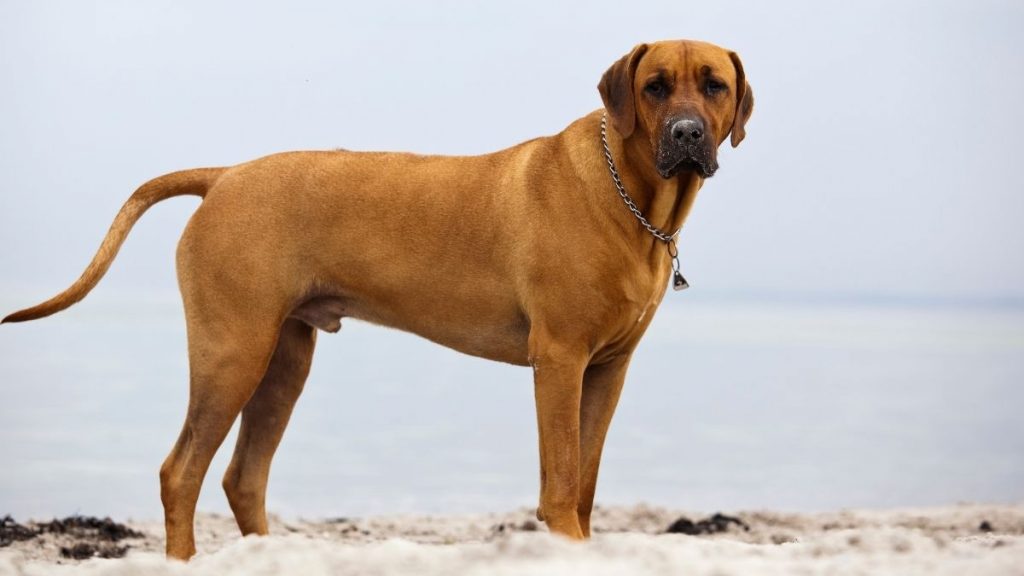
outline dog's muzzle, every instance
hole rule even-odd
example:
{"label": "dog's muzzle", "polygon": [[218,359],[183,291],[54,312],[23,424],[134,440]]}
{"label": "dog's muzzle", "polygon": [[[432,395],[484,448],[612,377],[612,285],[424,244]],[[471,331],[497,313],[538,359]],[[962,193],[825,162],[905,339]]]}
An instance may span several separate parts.
{"label": "dog's muzzle", "polygon": [[685,116],[672,119],[667,123],[657,152],[656,167],[662,177],[668,179],[683,171],[693,171],[703,178],[710,178],[719,169],[712,140],[707,137],[705,124],[701,116]]}

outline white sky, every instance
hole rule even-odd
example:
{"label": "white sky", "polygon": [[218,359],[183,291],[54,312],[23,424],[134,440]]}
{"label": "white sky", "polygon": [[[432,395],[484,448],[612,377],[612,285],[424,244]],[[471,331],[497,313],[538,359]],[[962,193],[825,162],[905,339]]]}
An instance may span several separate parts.
{"label": "white sky", "polygon": [[[121,204],[139,183],[164,172],[196,166],[232,164],[280,150],[335,147],[480,154],[558,130],[601,104],[595,86],[605,68],[639,41],[684,37],[709,40],[740,52],[758,100],[743,146],[721,152],[722,171],[706,186],[683,237],[684,266],[693,284],[706,294],[823,298],[861,294],[908,299],[1024,299],[1024,236],[1019,134],[1024,133],[1024,41],[1024,4],[1007,0],[978,2],[605,2],[425,3],[247,2],[1,2],[0,13],[0,294],[27,306],[62,289],[82,271]],[[181,199],[157,207],[141,221],[98,293],[174,294],[173,247],[196,201]]]}

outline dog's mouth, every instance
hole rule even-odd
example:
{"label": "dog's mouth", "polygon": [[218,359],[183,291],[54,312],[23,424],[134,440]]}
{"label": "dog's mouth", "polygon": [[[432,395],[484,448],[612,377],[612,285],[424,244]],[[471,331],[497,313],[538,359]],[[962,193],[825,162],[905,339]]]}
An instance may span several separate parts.
{"label": "dog's mouth", "polygon": [[685,172],[692,172],[705,179],[712,177],[718,169],[718,165],[716,160],[712,158],[704,158],[703,155],[687,155],[676,159],[666,159],[657,163],[657,169],[659,173],[664,179],[668,179]]}

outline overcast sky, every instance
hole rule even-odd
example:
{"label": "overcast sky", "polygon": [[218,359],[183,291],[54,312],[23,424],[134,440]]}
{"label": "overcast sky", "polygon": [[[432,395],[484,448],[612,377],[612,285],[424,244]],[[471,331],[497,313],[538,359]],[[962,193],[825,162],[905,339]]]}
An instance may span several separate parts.
{"label": "overcast sky", "polygon": [[[670,38],[702,38],[740,53],[758,102],[743,145],[721,152],[722,169],[703,191],[680,242],[687,276],[702,294],[823,298],[855,294],[904,299],[1024,299],[1024,204],[1019,173],[1024,118],[1024,3],[1012,1],[909,2],[552,2],[536,2],[170,2],[0,2],[0,297],[7,307],[33,304],[67,286],[87,264],[117,210],[138,184],[159,174],[188,167],[233,164],[275,151],[337,147],[459,154],[488,152],[561,129],[601,104],[595,85],[607,66],[638,42]],[[174,296],[173,246],[197,200],[175,199],[152,210],[137,227],[97,294]]]}

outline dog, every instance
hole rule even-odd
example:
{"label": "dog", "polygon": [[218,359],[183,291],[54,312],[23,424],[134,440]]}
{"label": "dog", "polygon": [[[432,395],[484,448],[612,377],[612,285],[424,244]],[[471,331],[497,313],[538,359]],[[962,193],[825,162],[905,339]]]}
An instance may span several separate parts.
{"label": "dog", "polygon": [[179,239],[176,261],[187,326],[191,392],[184,425],[159,474],[169,557],[188,560],[195,552],[193,524],[197,498],[209,464],[239,414],[243,417],[235,451],[222,483],[242,534],[267,534],[265,495],[270,464],[309,370],[318,330],[336,333],[345,316],[404,330],[467,354],[533,368],[539,434],[540,494],[537,515],[552,532],[574,539],[587,539],[602,448],[633,352],[665,294],[670,275],[681,288],[675,240],[705,180],[718,170],[717,149],[729,137],[734,148],[742,141],[753,107],[752,91],[737,53],[699,41],[664,41],[636,46],[604,72],[598,86],[604,107],[573,122],[561,132],[483,156],[450,157],[381,152],[311,151],[276,154],[232,167],[193,169],[163,175],[144,184],[124,203],[91,263],[71,287],[48,301],[7,316],[2,322],[20,322],[50,315],[80,301],[103,277],[134,223],[151,206],[172,196],[193,195],[204,198]]}

